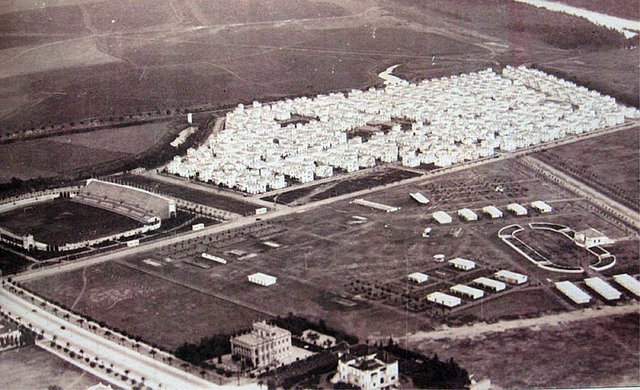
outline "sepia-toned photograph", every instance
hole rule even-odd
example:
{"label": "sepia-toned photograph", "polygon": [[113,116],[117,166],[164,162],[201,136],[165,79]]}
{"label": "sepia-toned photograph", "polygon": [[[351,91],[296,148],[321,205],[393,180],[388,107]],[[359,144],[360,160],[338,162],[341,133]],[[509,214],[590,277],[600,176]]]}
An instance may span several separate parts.
{"label": "sepia-toned photograph", "polygon": [[0,0],[0,390],[399,389],[541,389],[640,388],[640,0]]}

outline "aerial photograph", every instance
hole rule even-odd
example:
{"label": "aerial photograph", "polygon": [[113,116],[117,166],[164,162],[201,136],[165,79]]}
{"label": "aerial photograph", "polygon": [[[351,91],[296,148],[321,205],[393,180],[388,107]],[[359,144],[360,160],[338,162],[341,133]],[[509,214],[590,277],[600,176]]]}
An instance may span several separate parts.
{"label": "aerial photograph", "polygon": [[439,389],[640,388],[640,0],[0,0],[0,390],[380,389]]}

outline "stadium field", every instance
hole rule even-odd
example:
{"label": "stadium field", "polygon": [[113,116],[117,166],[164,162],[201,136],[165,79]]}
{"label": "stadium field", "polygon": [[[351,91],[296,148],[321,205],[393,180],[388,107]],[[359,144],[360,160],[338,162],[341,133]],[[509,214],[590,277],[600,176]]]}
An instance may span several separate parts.
{"label": "stadium field", "polygon": [[45,202],[0,214],[0,225],[18,234],[33,234],[35,240],[49,244],[57,245],[101,237],[133,229],[140,226],[137,221],[115,213],[73,202],[67,199],[58,199],[51,201]]}

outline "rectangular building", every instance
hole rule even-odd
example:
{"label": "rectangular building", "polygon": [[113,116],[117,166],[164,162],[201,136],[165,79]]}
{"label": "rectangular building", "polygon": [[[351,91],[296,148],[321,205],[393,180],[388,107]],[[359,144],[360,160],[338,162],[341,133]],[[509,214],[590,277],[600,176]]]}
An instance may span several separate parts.
{"label": "rectangular building", "polygon": [[424,195],[419,192],[415,192],[417,193],[410,193],[410,197],[420,204],[425,204],[425,205],[429,203],[429,201]]}
{"label": "rectangular building", "polygon": [[264,286],[269,286],[274,284],[277,282],[277,278],[263,273],[255,273],[248,276],[248,280],[253,283]]}
{"label": "rectangular building", "polygon": [[499,292],[505,290],[507,285],[503,282],[492,279],[485,277],[480,277],[475,279],[474,278],[473,283],[475,284],[491,290],[495,292]]}
{"label": "rectangular building", "polygon": [[621,298],[621,292],[616,289],[602,279],[598,277],[593,277],[589,278],[584,279],[586,285],[592,289],[601,296],[605,299],[609,301],[617,300]]}
{"label": "rectangular building", "polygon": [[614,276],[614,279],[617,283],[636,296],[640,296],[640,282],[633,277],[627,274],[619,274]]}
{"label": "rectangular building", "polygon": [[555,283],[556,288],[576,304],[586,304],[590,302],[591,296],[576,285],[569,281],[564,281]]}
{"label": "rectangular building", "polygon": [[467,221],[476,221],[478,218],[477,214],[470,209],[466,208],[465,208],[458,210],[458,216],[459,216],[463,218]]}
{"label": "rectangular building", "polygon": [[450,291],[472,299],[475,300],[482,298],[484,296],[484,292],[482,290],[461,284],[458,284],[451,287]]}
{"label": "rectangular building", "polygon": [[552,207],[550,205],[543,201],[538,200],[531,203],[531,207],[532,207],[537,210],[541,213],[548,213],[552,211]]}
{"label": "rectangular building", "polygon": [[376,356],[379,354],[374,353],[362,355],[358,355],[347,353],[338,360],[337,376],[341,382],[347,383],[357,387],[363,390],[371,390],[395,388],[399,385],[399,378],[398,361],[394,359],[385,359],[386,356]]}
{"label": "rectangular building", "polygon": [[518,285],[526,283],[528,280],[528,276],[518,273],[506,270],[501,270],[493,274],[497,279],[508,283]]}
{"label": "rectangular building", "polygon": [[440,224],[448,224],[452,223],[452,219],[451,216],[446,213],[442,211],[438,211],[432,214],[432,215],[435,220]]}
{"label": "rectangular building", "polygon": [[528,213],[527,209],[523,206],[517,203],[512,203],[508,205],[507,206],[507,210],[508,210],[514,213],[515,215],[520,216],[526,216]]}
{"label": "rectangular building", "polygon": [[492,219],[502,218],[503,214],[501,210],[494,206],[487,206],[482,209],[482,210],[485,214],[489,215]]}
{"label": "rectangular building", "polygon": [[427,282],[429,280],[429,276],[423,273],[419,272],[415,272],[408,275],[406,276],[409,280],[419,284]]}
{"label": "rectangular building", "polygon": [[468,271],[475,268],[476,267],[476,263],[470,260],[465,259],[457,257],[456,258],[449,260],[448,263],[455,268],[460,270],[467,271]]}
{"label": "rectangular building", "polygon": [[434,292],[427,295],[427,300],[431,302],[439,304],[449,308],[455,307],[461,304],[461,299],[457,297],[447,294],[439,292]]}
{"label": "rectangular building", "polygon": [[233,337],[230,339],[232,354],[238,356],[248,362],[252,367],[263,367],[268,365],[290,355],[291,353],[291,333],[287,330],[268,324],[264,321],[253,324],[252,330],[248,333]]}
{"label": "rectangular building", "polygon": [[367,207],[368,207],[380,210],[387,212],[393,212],[398,210],[399,208],[398,207],[390,206],[375,202],[370,201],[363,199],[354,199],[353,203]]}

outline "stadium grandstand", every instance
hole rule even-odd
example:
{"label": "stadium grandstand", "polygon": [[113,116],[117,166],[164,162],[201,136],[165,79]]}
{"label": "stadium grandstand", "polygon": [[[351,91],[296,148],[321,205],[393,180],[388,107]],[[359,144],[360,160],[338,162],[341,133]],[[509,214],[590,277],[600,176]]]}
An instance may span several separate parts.
{"label": "stadium grandstand", "polygon": [[176,213],[176,206],[173,200],[144,190],[120,184],[103,181],[95,179],[89,179],[84,187],[71,199],[76,202],[103,209],[129,217],[145,224],[153,223],[159,219],[161,220],[175,217]]}

